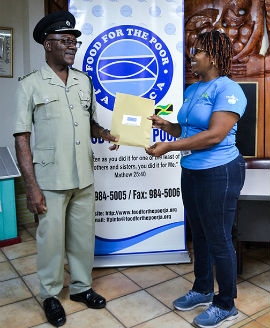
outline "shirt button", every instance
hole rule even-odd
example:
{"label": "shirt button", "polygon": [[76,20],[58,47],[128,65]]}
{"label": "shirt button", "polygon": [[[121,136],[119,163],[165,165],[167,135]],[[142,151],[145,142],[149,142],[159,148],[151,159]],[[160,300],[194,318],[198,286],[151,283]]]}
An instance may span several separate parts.
{"label": "shirt button", "polygon": [[73,108],[73,105],[69,105],[69,107],[72,111]]}
{"label": "shirt button", "polygon": [[45,163],[45,160],[42,160],[42,164],[45,165],[46,161]]}
{"label": "shirt button", "polygon": [[79,125],[78,122],[74,122],[74,126],[78,126]]}
{"label": "shirt button", "polygon": [[65,89],[67,93],[68,91],[69,93],[69,88],[68,87]]}
{"label": "shirt button", "polygon": [[80,141],[78,139],[76,142],[76,145],[80,145]]}

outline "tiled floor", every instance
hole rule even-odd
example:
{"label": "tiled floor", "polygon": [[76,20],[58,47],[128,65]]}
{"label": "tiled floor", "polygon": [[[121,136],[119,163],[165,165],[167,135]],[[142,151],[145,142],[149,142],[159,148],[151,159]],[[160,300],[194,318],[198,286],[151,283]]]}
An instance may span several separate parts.
{"label": "tiled floor", "polygon": [[[67,314],[67,322],[65,327],[84,328],[116,328],[125,327],[148,328],[183,328],[192,327],[191,323],[194,317],[199,314],[202,308],[197,308],[191,311],[185,312],[173,310],[172,301],[185,293],[191,288],[193,279],[193,264],[179,264],[177,265],[165,265],[117,268],[101,268],[93,270],[93,288],[106,297],[108,302],[105,309],[98,310],[88,309],[85,305],[70,301],[67,287],[63,289],[60,298]],[[36,272],[36,265],[35,224],[29,224],[20,228],[19,233],[22,239],[22,243],[0,248],[0,327],[12,328],[53,327],[47,323],[40,301],[37,296],[38,292],[38,278]],[[221,327],[234,327],[257,328],[270,327],[270,247],[262,244],[254,245],[245,248],[242,274],[238,276],[238,297],[235,302],[239,312],[239,318],[233,322],[225,322]],[[66,266],[66,286],[69,279],[68,266]],[[192,243],[189,248],[192,258]]]}

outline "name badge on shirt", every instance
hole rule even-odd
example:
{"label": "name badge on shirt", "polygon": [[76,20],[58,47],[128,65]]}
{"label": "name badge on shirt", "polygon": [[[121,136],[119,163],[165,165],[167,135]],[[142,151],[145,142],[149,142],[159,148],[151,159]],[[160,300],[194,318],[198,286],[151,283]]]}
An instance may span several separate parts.
{"label": "name badge on shirt", "polygon": [[190,155],[192,152],[189,150],[183,150],[180,152],[182,157]]}

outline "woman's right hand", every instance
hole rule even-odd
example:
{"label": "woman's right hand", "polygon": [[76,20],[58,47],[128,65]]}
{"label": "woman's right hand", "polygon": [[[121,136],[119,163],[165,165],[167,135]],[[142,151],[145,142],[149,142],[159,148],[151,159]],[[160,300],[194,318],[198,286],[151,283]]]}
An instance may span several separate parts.
{"label": "woman's right hand", "polygon": [[162,129],[160,130],[165,130],[166,123],[167,123],[169,122],[163,119],[159,116],[155,114],[153,115],[148,117],[149,120],[152,120],[152,127]]}
{"label": "woman's right hand", "polygon": [[180,137],[181,133],[181,128],[179,124],[177,123],[173,123],[164,119],[159,116],[154,114],[154,115],[148,117],[149,120],[152,120],[152,127],[160,129],[166,132],[176,138]]}

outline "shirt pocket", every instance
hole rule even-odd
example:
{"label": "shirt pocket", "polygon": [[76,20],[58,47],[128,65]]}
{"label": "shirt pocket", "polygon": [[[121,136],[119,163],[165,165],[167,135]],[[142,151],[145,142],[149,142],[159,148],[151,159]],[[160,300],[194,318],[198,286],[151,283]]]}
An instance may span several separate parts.
{"label": "shirt pocket", "polygon": [[90,90],[86,90],[80,89],[78,92],[79,97],[80,101],[81,108],[87,113],[89,113],[89,109],[91,106],[91,95]]}
{"label": "shirt pocket", "polygon": [[39,164],[44,167],[50,164],[54,164],[55,162],[55,149],[37,149],[37,148],[33,150],[33,163],[35,164]]}
{"label": "shirt pocket", "polygon": [[35,94],[34,93],[33,98],[35,109],[35,113],[39,119],[49,119],[56,118],[60,117],[60,111],[61,109],[59,105],[59,98],[58,94],[51,93],[49,94]]}

